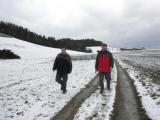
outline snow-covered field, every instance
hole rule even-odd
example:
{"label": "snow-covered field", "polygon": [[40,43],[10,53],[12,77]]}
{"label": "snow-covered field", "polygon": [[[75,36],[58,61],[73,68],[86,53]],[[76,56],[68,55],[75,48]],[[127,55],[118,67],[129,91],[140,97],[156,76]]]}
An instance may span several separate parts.
{"label": "snow-covered field", "polygon": [[[60,51],[59,49],[50,48],[41,46],[19,40],[14,38],[0,37],[0,49],[8,49],[12,51],[21,57],[21,59],[15,60],[0,60],[0,116],[0,120],[49,120],[49,118],[53,116],[60,110],[70,101],[72,97],[88,84],[95,75],[94,68],[95,60],[85,60],[73,61],[73,70],[69,77],[67,87],[67,94],[62,94],[60,89],[60,85],[54,80],[56,73],[52,71],[53,62],[55,57]],[[86,55],[86,53],[77,52],[68,50],[69,54],[74,56],[79,55]],[[93,94],[94,99],[103,102],[99,95],[96,99]],[[106,92],[106,96],[111,96],[111,92]],[[96,91],[96,96],[99,93]],[[113,82],[113,88],[114,84]],[[114,87],[113,91],[114,92]]]}
{"label": "snow-covered field", "polygon": [[86,61],[73,61],[73,71],[69,78],[67,86],[67,90],[68,90],[67,94],[62,94],[60,90],[60,85],[56,83],[54,79],[56,73],[52,73],[52,68],[53,60],[49,58],[43,58],[45,59],[40,59],[10,60],[0,61],[0,74],[1,78],[0,85],[0,120],[47,120],[51,117],[55,115],[58,111],[62,109],[67,102],[82,88],[95,76],[94,69],[94,60]]}
{"label": "snow-covered field", "polygon": [[[17,60],[0,60],[0,78],[1,76],[0,85],[0,120],[34,120],[39,119],[43,120],[48,119],[53,116],[78,92],[95,76],[94,69],[94,60],[84,61],[86,60],[80,61],[73,61],[73,71],[71,75],[69,75],[68,86],[67,85],[68,92],[65,96],[61,93],[59,84],[56,83],[54,79],[56,73],[52,73],[52,68],[55,56],[61,51],[58,49],[50,48],[37,45],[26,42],[13,38],[0,37],[0,49],[9,49],[19,55],[23,59]],[[68,50],[68,53],[72,55],[83,55],[86,53],[77,52]]]}
{"label": "snow-covered field", "polygon": [[116,60],[117,58],[119,62],[122,67],[127,71],[129,75],[133,80],[139,94],[139,96],[141,96],[142,103],[147,113],[151,119],[156,120],[160,120],[160,49],[154,49],[156,50],[150,49],[147,50],[122,52],[117,54],[115,54]]}

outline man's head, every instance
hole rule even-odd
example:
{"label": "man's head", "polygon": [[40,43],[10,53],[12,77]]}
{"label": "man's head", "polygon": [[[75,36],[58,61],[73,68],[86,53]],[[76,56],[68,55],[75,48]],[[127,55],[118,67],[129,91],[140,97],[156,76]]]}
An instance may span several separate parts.
{"label": "man's head", "polygon": [[107,50],[107,44],[103,43],[101,46],[102,50],[103,51]]}
{"label": "man's head", "polygon": [[61,47],[61,52],[62,54],[66,54],[66,48],[64,46],[62,49]]}

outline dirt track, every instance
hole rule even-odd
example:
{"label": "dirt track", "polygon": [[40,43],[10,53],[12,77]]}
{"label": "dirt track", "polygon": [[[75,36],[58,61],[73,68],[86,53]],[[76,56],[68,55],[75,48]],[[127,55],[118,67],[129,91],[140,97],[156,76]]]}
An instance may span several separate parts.
{"label": "dirt track", "polygon": [[55,116],[49,120],[71,120],[75,117],[74,116],[77,112],[79,108],[84,101],[97,89],[99,84],[98,85],[98,80],[94,80],[99,78],[98,77],[97,75],[86,87],[87,88],[82,89],[67,105]]}
{"label": "dirt track", "polygon": [[128,76],[124,71],[120,65],[116,62],[117,69],[118,73],[117,88],[116,99],[114,109],[114,114],[112,118],[114,120],[140,120],[140,118],[138,108],[138,104],[136,99],[136,95],[132,85],[131,80]]}

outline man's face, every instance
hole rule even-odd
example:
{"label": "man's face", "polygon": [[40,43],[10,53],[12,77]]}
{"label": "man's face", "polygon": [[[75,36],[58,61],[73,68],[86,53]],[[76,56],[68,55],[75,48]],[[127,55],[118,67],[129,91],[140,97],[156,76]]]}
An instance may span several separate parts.
{"label": "man's face", "polygon": [[105,45],[101,46],[101,47],[103,51],[107,49],[107,46],[103,46]]}
{"label": "man's face", "polygon": [[61,52],[64,53],[66,53],[66,48],[61,48]]}

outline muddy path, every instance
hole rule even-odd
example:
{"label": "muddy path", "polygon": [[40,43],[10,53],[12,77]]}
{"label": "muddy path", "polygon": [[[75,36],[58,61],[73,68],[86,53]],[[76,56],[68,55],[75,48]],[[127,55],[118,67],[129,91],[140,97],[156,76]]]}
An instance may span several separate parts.
{"label": "muddy path", "polygon": [[140,117],[138,107],[137,97],[134,89],[131,80],[126,73],[122,68],[116,60],[116,65],[118,73],[117,80],[117,90],[115,103],[114,108],[112,119],[113,120],[140,120]]}
{"label": "muddy path", "polygon": [[75,97],[73,97],[71,101],[65,106],[64,107],[62,110],[49,120],[72,120],[77,112],[82,103],[95,91],[98,89],[99,82],[98,77],[99,76],[95,76],[88,85],[87,84],[85,88],[84,88],[78,93],[77,94]]}

